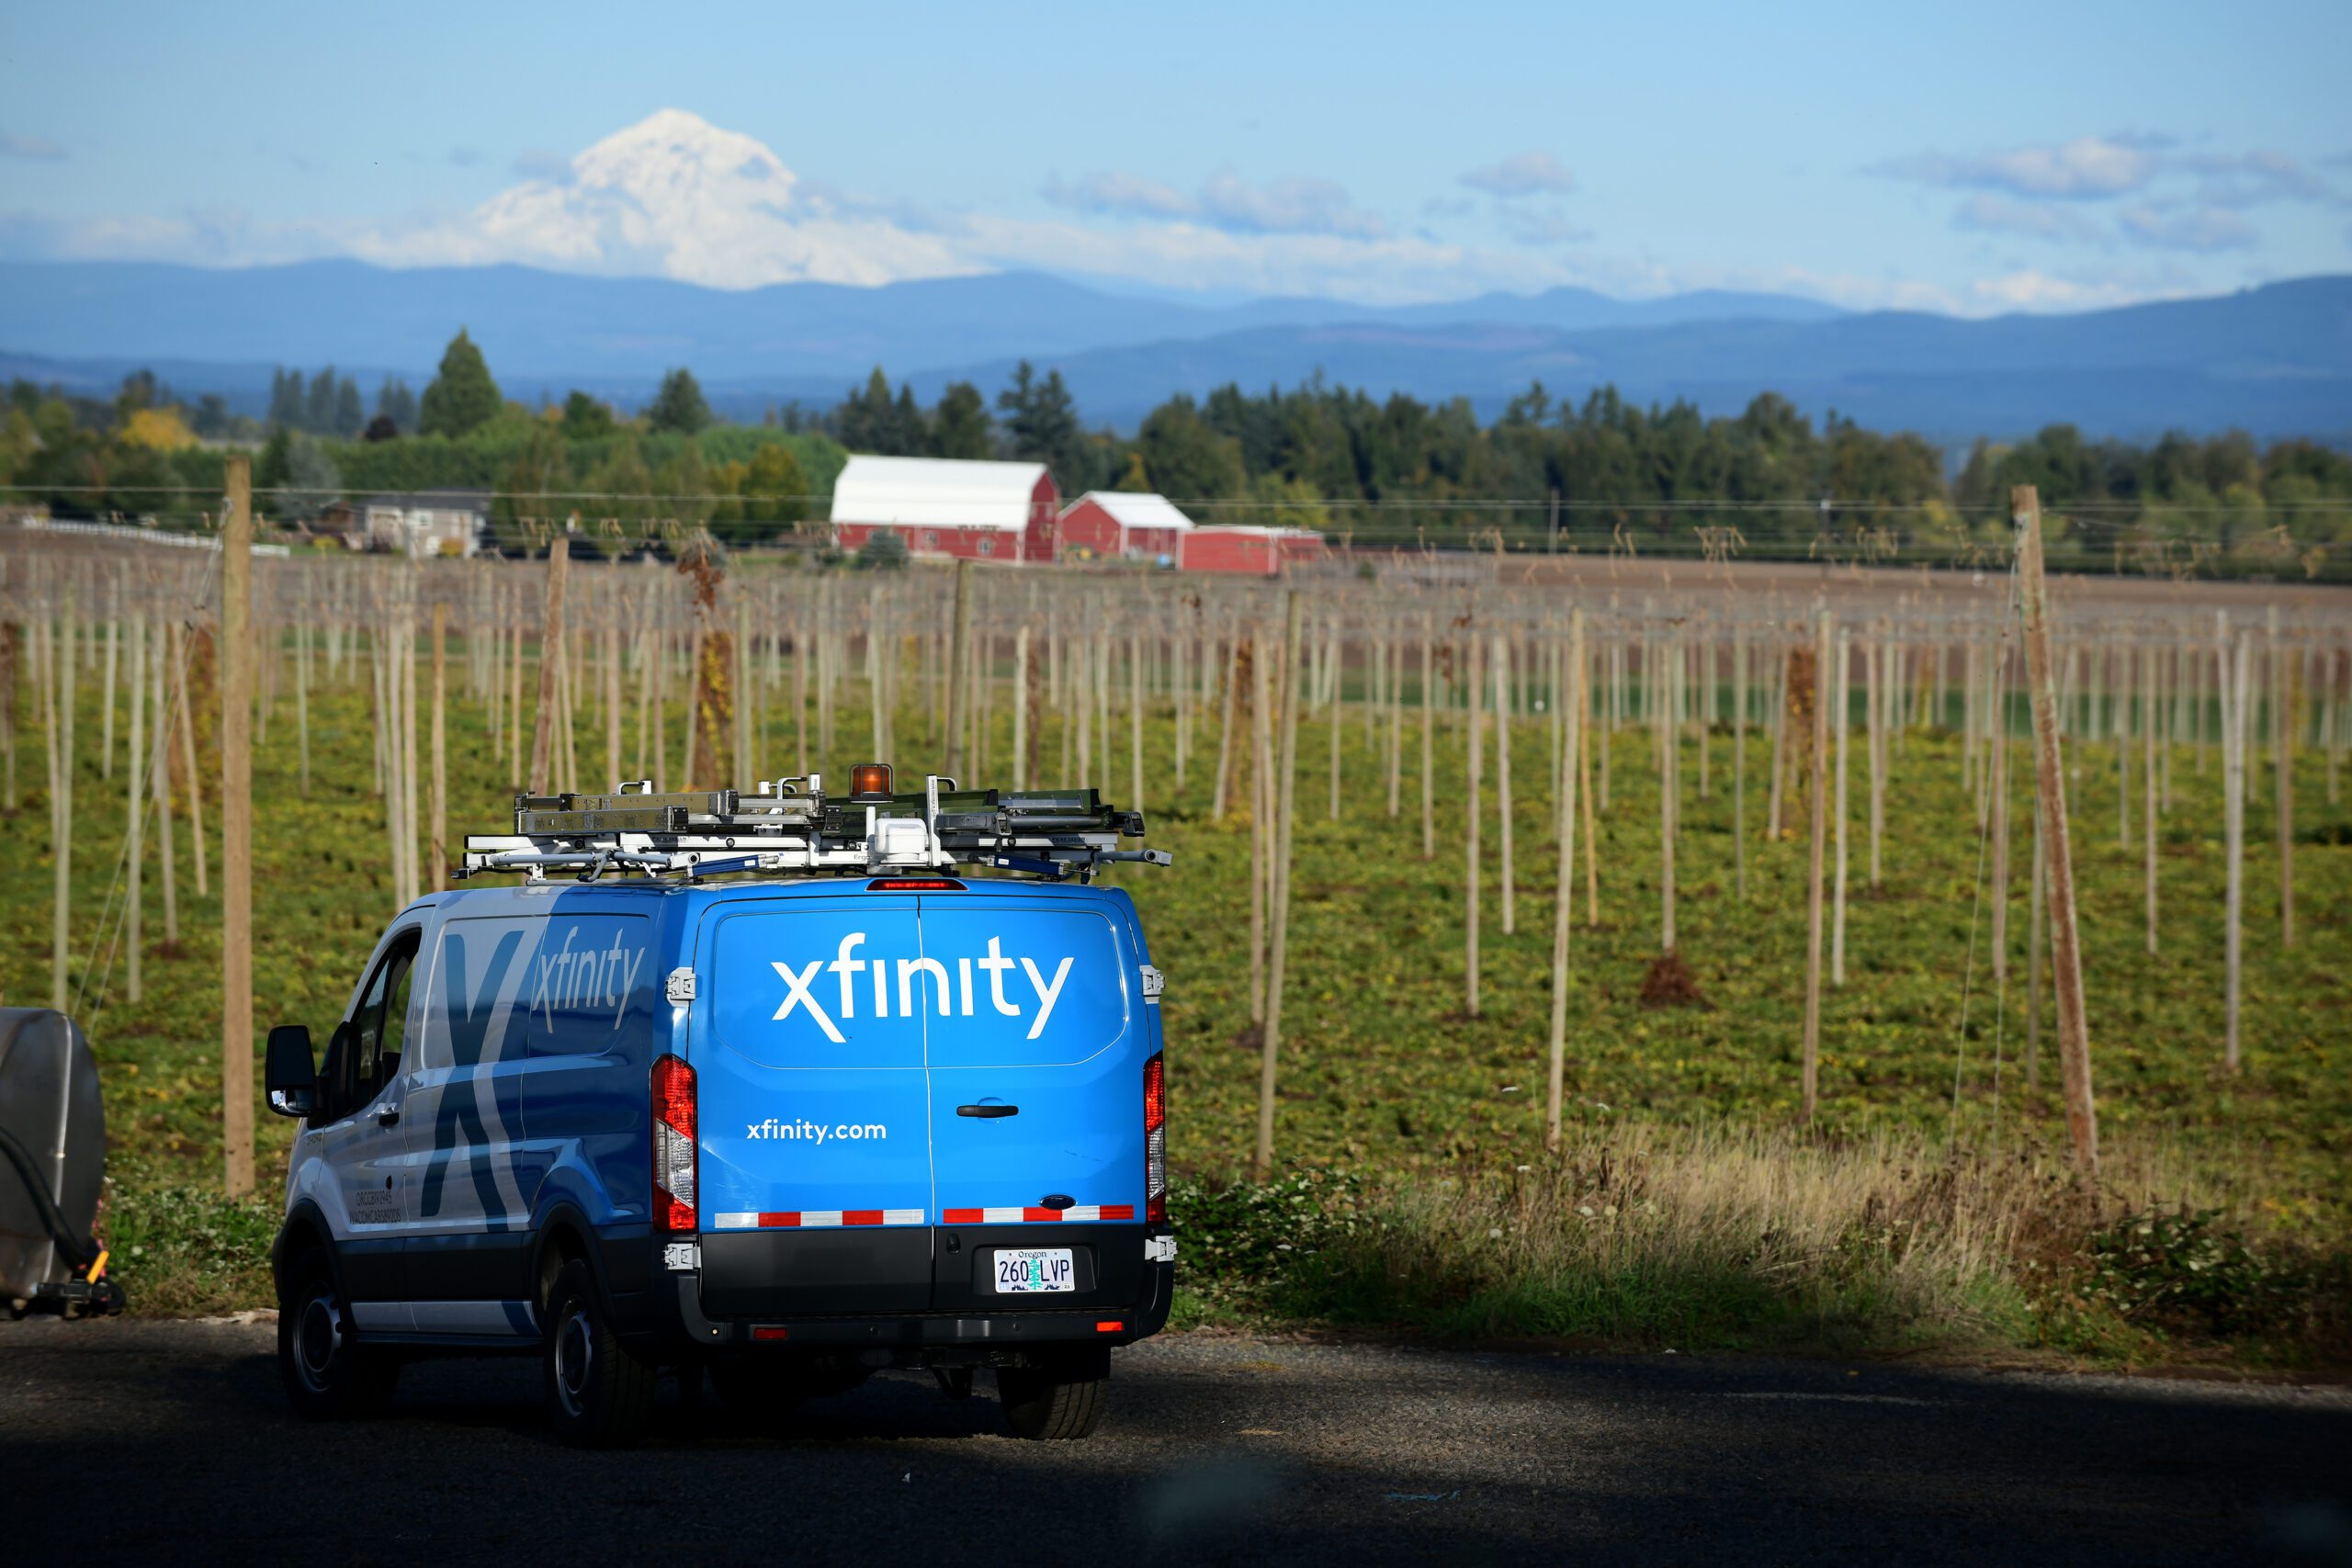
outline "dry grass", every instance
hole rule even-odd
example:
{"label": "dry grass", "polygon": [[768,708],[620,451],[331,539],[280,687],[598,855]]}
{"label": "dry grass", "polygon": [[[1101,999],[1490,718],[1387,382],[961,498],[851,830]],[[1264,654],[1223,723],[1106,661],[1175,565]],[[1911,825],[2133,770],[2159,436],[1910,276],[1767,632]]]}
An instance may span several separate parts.
{"label": "dry grass", "polygon": [[[2228,1337],[2255,1356],[2293,1355],[2340,1325],[2321,1293],[2341,1275],[2340,1246],[2299,1232],[2293,1209],[2262,1202],[2258,1163],[2219,1168],[2158,1141],[2112,1149],[2098,1181],[2080,1179],[2062,1152],[2039,1145],[1953,1145],[1905,1131],[1828,1143],[1787,1128],[1722,1124],[1623,1126],[1582,1134],[1557,1156],[1508,1171],[1369,1187],[1342,1175],[1302,1173],[1255,1206],[1232,1190],[1203,1201],[1203,1219],[1263,1231],[1203,1258],[1238,1284],[1228,1296],[1333,1322],[1386,1323],[1452,1336],[1532,1335],[1610,1343],[1956,1349],[2045,1346],[2133,1359],[2168,1354],[2197,1340],[2199,1321],[2175,1274],[2202,1289],[2201,1269],[2228,1273],[2271,1303],[2267,1317]],[[2143,1257],[2121,1245],[2149,1214],[2186,1215],[2196,1256]]]}

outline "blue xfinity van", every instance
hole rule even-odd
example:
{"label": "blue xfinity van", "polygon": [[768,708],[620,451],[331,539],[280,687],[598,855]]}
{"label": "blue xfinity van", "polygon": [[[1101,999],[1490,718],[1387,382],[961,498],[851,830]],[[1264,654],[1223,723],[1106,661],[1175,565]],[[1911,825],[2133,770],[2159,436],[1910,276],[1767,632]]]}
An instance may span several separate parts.
{"label": "blue xfinity van", "polygon": [[[842,875],[839,850],[875,839],[875,811],[841,813],[818,873],[714,881],[673,846],[698,839],[655,834],[638,859],[685,875],[529,882],[430,895],[402,911],[378,942],[319,1061],[303,1025],[272,1031],[267,1068],[272,1109],[301,1118],[276,1248],[281,1371],[295,1410],[312,1418],[357,1413],[385,1400],[403,1359],[439,1353],[537,1353],[559,1434],[582,1445],[622,1445],[643,1433],[662,1371],[753,1412],[848,1390],[881,1367],[930,1368],[951,1397],[968,1396],[976,1369],[992,1369],[1010,1430],[1030,1438],[1083,1438],[1102,1415],[1112,1349],[1158,1331],[1169,1313],[1175,1247],[1167,1215],[1159,980],[1126,893],[1084,883],[944,875],[937,792],[904,810],[925,823],[923,864]],[[520,860],[572,866],[584,840],[536,834]]]}

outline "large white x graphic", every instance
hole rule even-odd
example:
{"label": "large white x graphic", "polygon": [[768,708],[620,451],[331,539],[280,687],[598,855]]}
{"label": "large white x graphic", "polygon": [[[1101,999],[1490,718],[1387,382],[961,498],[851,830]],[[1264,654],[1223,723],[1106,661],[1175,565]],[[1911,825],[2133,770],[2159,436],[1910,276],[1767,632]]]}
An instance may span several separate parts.
{"label": "large white x graphic", "polygon": [[784,979],[788,988],[786,997],[774,1016],[774,1021],[781,1021],[792,1012],[797,1005],[804,1004],[829,1039],[835,1043],[845,1043],[845,1039],[808,989],[825,962],[821,959],[812,961],[802,972],[797,974],[787,964],[778,961],[772,962],[772,966]]}

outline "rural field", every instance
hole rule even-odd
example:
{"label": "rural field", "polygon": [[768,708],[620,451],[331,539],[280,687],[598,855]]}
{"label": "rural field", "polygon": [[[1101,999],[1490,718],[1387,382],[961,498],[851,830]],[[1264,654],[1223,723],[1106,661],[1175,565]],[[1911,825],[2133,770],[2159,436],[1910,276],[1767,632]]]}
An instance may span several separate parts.
{"label": "rural field", "polygon": [[[1034,570],[976,572],[965,783],[1093,785],[1144,812],[1172,868],[1121,867],[1169,983],[1164,1016],[1188,1321],[1405,1327],[1455,1337],[2068,1355],[2270,1368],[2342,1364],[2352,1332],[2352,809],[2343,803],[2349,605],[2330,592],[2065,580],[2055,585],[2068,807],[2101,1166],[2086,1177],[2071,1162],[2047,943],[2034,915],[2034,754],[2007,573],[1554,566],[1389,563],[1269,584]],[[6,569],[9,863],[0,877],[0,984],[11,1004],[50,1000],[66,888],[64,998],[100,1054],[114,1157],[105,1231],[137,1312],[266,1305],[266,1249],[292,1124],[259,1113],[260,1196],[220,1197],[217,555],[74,540],[12,549]],[[537,713],[547,567],[303,556],[254,563],[264,662],[254,748],[254,1021],[332,1022],[401,894],[431,890],[435,714],[445,739],[447,835],[505,830]],[[702,788],[888,759],[908,788],[944,757],[952,575],[934,569],[823,570],[744,557],[695,577],[667,563],[571,563],[550,788],[604,789],[609,773]],[[1815,705],[1828,742],[1816,1094],[1807,1105],[1805,1044]],[[1272,893],[1288,899],[1270,1168],[1254,1168]],[[2232,723],[2241,730],[2242,962],[2233,1032],[2229,1000]],[[1546,1147],[1555,909],[1568,894],[1559,1139]],[[1295,770],[1284,793],[1279,768],[1285,588],[1301,595]],[[170,821],[134,775],[133,736],[164,760]],[[136,982],[125,910],[135,801],[141,895]],[[1270,889],[1282,795],[1291,796],[1289,887]],[[70,783],[68,879],[56,867],[57,767]],[[1573,869],[1560,887],[1563,790],[1573,783]],[[433,694],[438,611],[447,708]]]}

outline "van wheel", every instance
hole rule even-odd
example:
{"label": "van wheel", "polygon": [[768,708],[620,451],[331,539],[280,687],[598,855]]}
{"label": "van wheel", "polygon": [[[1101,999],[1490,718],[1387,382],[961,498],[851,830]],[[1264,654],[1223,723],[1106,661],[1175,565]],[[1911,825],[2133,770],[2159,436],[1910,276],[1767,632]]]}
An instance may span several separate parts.
{"label": "van wheel", "polygon": [[1107,1350],[1058,1359],[1042,1367],[1028,1369],[1000,1368],[996,1380],[1008,1429],[1017,1438],[1036,1440],[1073,1440],[1087,1438],[1096,1427],[1106,1405],[1109,1371]]}
{"label": "van wheel", "polygon": [[629,1447],[641,1439],[650,1427],[659,1371],[626,1348],[602,1315],[587,1264],[575,1260],[564,1265],[549,1292],[543,1354],[546,1398],[558,1438],[570,1445],[585,1448]]}
{"label": "van wheel", "polygon": [[350,1309],[338,1293],[325,1257],[318,1251],[303,1253],[287,1272],[288,1287],[280,1298],[277,1328],[277,1351],[282,1381],[294,1412],[307,1419],[319,1421],[367,1416],[379,1412],[390,1401],[399,1373],[398,1362],[382,1353],[367,1350],[354,1342]]}

